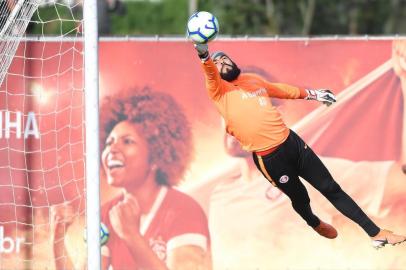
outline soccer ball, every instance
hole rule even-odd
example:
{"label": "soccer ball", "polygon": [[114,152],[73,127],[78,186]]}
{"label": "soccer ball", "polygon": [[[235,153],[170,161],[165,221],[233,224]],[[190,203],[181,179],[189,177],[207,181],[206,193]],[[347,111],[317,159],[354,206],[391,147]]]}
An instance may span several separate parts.
{"label": "soccer ball", "polygon": [[108,241],[109,237],[109,231],[107,227],[104,223],[101,223],[100,226],[100,238],[101,246],[105,245]]}
{"label": "soccer ball", "polygon": [[[100,226],[100,242],[101,246],[105,245],[108,241],[109,237],[109,231],[107,227],[104,223],[101,223]],[[87,231],[85,227],[84,234],[84,241],[88,240],[87,239]]]}
{"label": "soccer ball", "polygon": [[188,20],[187,27],[187,34],[188,38],[192,40],[193,42],[201,44],[206,43],[214,39],[218,33],[219,29],[219,24],[217,18],[212,14],[208,12],[204,11],[199,11],[190,16]]}

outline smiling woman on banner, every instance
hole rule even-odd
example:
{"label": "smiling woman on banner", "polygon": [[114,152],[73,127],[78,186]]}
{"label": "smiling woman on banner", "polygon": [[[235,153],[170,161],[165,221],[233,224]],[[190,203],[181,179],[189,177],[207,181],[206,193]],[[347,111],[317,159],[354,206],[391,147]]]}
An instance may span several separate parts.
{"label": "smiling woman on banner", "polygon": [[[109,185],[122,189],[122,193],[102,206],[101,220],[109,229],[110,237],[106,245],[102,247],[102,269],[202,269],[210,268],[209,257],[210,243],[207,219],[202,209],[191,197],[172,188],[180,181],[191,159],[193,151],[191,128],[182,110],[170,95],[145,89],[141,90],[131,89],[123,94],[106,98],[101,108],[102,141],[104,145],[102,153],[102,165]],[[61,257],[55,254],[56,258]]]}

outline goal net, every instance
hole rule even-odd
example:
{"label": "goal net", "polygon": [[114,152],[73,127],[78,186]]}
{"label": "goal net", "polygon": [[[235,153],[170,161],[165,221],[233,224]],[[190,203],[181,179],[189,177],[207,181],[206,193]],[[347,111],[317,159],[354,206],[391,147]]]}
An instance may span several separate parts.
{"label": "goal net", "polygon": [[[85,86],[84,81],[83,2],[76,0],[0,0],[0,57],[1,61],[0,74],[0,269],[55,269],[55,259],[68,267],[68,259],[79,269],[86,265],[86,245],[83,239],[85,223],[86,202],[85,189]],[[59,249],[55,258],[54,250]]]}

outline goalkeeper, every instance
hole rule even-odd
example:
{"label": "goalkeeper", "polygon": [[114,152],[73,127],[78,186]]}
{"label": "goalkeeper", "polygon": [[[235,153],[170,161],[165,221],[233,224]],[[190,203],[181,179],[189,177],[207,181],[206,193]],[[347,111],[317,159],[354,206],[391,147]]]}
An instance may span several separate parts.
{"label": "goalkeeper", "polygon": [[305,89],[279,83],[271,83],[256,74],[242,74],[237,65],[223,52],[215,52],[210,56],[207,44],[194,44],[201,61],[205,76],[208,94],[218,110],[225,120],[227,133],[235,137],[246,151],[252,152],[255,165],[267,179],[289,197],[296,212],[319,234],[330,239],[337,237],[337,232],[334,227],[320,220],[312,211],[310,204],[310,199],[303,183],[299,180],[299,176],[305,179],[320,192],[343,214],[358,224],[368,234],[376,248],[382,247],[387,244],[398,244],[406,240],[405,236],[398,235],[388,230],[380,229],[342,189],[335,181],[327,169],[310,147],[295,133],[286,126],[280,114],[272,104],[271,98],[317,100],[329,106],[337,101],[331,90],[323,89]]}

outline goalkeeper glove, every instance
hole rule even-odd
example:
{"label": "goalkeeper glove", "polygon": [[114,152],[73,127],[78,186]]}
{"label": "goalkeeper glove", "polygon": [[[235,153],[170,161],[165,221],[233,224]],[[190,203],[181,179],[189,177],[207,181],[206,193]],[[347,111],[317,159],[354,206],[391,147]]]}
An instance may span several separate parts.
{"label": "goalkeeper glove", "polygon": [[309,100],[315,100],[319,101],[328,106],[332,105],[335,101],[336,103],[336,98],[334,94],[330,90],[326,89],[305,89],[308,94],[308,96],[304,99]]}
{"label": "goalkeeper glove", "polygon": [[205,44],[194,44],[194,46],[197,52],[200,59],[204,62],[209,58],[209,54],[208,47],[207,43],[203,43]]}

